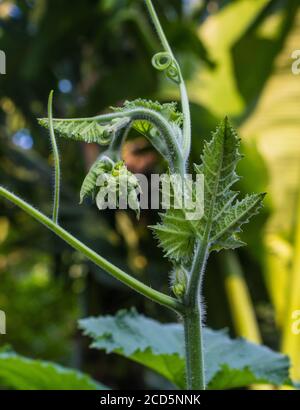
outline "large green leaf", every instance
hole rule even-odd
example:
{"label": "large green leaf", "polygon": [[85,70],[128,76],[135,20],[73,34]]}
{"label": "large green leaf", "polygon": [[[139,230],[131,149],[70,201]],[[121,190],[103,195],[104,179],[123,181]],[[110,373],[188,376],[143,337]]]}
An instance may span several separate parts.
{"label": "large green leaf", "polygon": [[90,377],[78,371],[72,370],[53,363],[44,361],[29,359],[10,351],[0,351],[0,385],[6,387],[22,390],[48,390],[52,389],[67,390],[89,390],[104,389],[105,387],[91,379]]}
{"label": "large green leaf", "polygon": [[[114,352],[140,363],[159,373],[176,385],[181,388],[185,388],[185,371],[183,330],[181,324],[163,324],[139,314],[134,310],[128,311],[122,310],[115,316],[107,316],[83,319],[79,323],[80,328],[93,339],[92,347],[103,350],[109,353]],[[246,386],[252,383],[271,383],[275,385],[281,385],[289,379],[289,361],[286,356],[276,353],[268,348],[250,343],[242,339],[231,340],[225,331],[214,331],[206,328],[204,331],[206,372],[206,380],[210,389],[225,389]]]}

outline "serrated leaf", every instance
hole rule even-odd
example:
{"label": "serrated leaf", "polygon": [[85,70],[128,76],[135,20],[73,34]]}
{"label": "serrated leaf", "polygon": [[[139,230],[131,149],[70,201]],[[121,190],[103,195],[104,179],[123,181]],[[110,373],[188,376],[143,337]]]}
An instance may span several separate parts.
{"label": "serrated leaf", "polygon": [[182,261],[185,262],[189,259],[194,249],[196,239],[195,232],[192,225],[192,221],[187,221],[184,211],[179,209],[170,209],[161,215],[162,223],[153,226],[149,226],[153,231],[155,236],[159,241],[159,246],[163,248],[165,256],[178,262]]}
{"label": "serrated leaf", "polygon": [[214,227],[214,236],[212,239],[213,243],[221,242],[225,242],[231,238],[232,234],[235,234],[240,231],[241,225],[247,223],[252,216],[256,214],[259,210],[261,206],[262,200],[266,194],[254,194],[252,195],[247,195],[242,201],[238,201],[225,212],[223,213],[222,217],[216,219]]}
{"label": "serrated leaf", "polygon": [[159,245],[163,250],[166,257],[176,262],[185,264],[190,260],[194,250],[197,238],[198,230],[198,220],[192,220],[187,217],[188,210],[181,206],[181,202],[183,205],[187,199],[191,199],[195,200],[195,196],[191,185],[187,184],[182,185],[182,181],[179,175],[168,175],[167,179],[170,183],[169,188],[164,191],[162,197],[162,206],[167,209],[165,213],[160,213],[161,223],[149,227],[154,232],[154,236],[158,239]]}
{"label": "serrated leaf", "polygon": [[98,176],[102,173],[107,172],[111,170],[112,166],[109,162],[102,158],[98,159],[97,159],[91,167],[82,184],[80,192],[80,203],[82,203],[85,197],[89,195],[94,193]]}
{"label": "serrated leaf", "polygon": [[223,240],[221,238],[214,242],[215,243],[211,246],[211,250],[218,251],[222,250],[223,249],[227,249],[232,250],[246,245],[246,243],[242,241],[234,234],[229,237]]}
{"label": "serrated leaf", "polygon": [[[121,118],[116,118],[111,122],[107,124],[100,124],[97,120],[92,118],[88,119],[53,119],[53,125],[54,129],[60,136],[88,143],[97,143],[101,145],[107,145],[115,134],[125,128],[129,124],[130,119],[126,117]],[[49,128],[49,122],[47,118],[38,119],[39,124],[45,128]]]}
{"label": "serrated leaf", "polygon": [[196,174],[204,174],[204,215],[196,224],[186,219],[184,210],[176,213],[181,217],[176,223],[168,218],[168,214],[172,215],[172,211],[168,211],[162,218],[162,223],[153,228],[166,255],[170,258],[183,263],[187,260],[192,260],[195,242],[205,239],[208,243],[210,251],[224,249],[234,249],[245,244],[237,236],[243,224],[247,223],[251,217],[257,213],[261,207],[264,194],[247,195],[243,200],[237,200],[238,192],[234,192],[231,188],[239,179],[236,170],[237,163],[241,158],[239,151],[239,138],[226,117],[218,127],[211,140],[205,143],[200,165],[195,165]]}
{"label": "serrated leaf", "polygon": [[237,193],[230,188],[239,180],[236,170],[237,163],[241,158],[239,151],[240,139],[226,117],[215,132],[211,141],[205,144],[202,157],[202,164],[199,166],[195,165],[196,172],[204,174],[204,215],[199,224],[200,238],[205,232],[209,231],[208,240],[210,242],[211,248],[216,247],[229,249],[233,249],[243,244],[237,237],[237,233],[241,230],[241,226],[249,221],[250,218],[257,213],[261,206],[264,194],[250,195],[241,200],[237,200]]}
{"label": "serrated leaf", "polygon": [[78,371],[72,370],[50,362],[31,359],[26,358],[11,351],[0,351],[0,384],[4,387],[8,387],[20,390],[87,390],[93,390],[106,389],[103,385],[93,380],[88,376]]}
{"label": "serrated leaf", "polygon": [[[93,340],[91,347],[104,350],[108,353],[117,353],[146,366],[162,375],[180,388],[185,388],[184,338],[182,325],[173,323],[169,324],[163,324],[139,314],[134,310],[128,311],[122,310],[115,316],[105,316],[80,320],[79,325],[86,335],[90,336]],[[233,340],[223,331],[215,331],[204,328],[204,344],[206,355],[206,378],[209,389],[225,389],[241,387],[256,383],[270,383],[276,385],[281,385],[289,380],[289,359],[285,356],[275,352],[266,347],[250,343],[242,339]]]}
{"label": "serrated leaf", "polygon": [[[137,99],[132,101],[125,101],[123,107],[112,108],[116,111],[122,111],[125,107],[125,109],[146,108],[158,112],[165,117],[168,121],[173,122],[180,126],[182,125],[183,119],[183,114],[177,110],[177,103],[175,102],[168,103],[162,104],[157,101],[154,101],[142,99]],[[137,123],[140,121],[136,121]]]}

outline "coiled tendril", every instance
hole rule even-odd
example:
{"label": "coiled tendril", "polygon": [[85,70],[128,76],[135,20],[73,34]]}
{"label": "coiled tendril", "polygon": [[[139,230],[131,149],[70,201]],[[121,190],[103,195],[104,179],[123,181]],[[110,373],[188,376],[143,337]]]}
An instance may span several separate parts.
{"label": "coiled tendril", "polygon": [[171,80],[177,84],[180,84],[181,80],[180,72],[179,69],[178,65],[176,61],[170,53],[166,52],[160,52],[156,54],[155,54],[152,59],[152,64],[157,70],[161,71],[165,71],[167,77]]}

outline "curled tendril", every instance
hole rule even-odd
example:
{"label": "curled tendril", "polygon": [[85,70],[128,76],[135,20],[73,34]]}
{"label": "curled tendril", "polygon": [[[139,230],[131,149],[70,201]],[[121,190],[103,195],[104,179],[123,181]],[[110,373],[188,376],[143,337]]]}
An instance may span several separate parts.
{"label": "curled tendril", "polygon": [[157,70],[161,71],[165,71],[167,77],[171,80],[177,84],[180,84],[181,80],[180,74],[177,62],[176,61],[170,53],[166,52],[158,52],[160,53],[155,54],[152,59],[152,64]]}

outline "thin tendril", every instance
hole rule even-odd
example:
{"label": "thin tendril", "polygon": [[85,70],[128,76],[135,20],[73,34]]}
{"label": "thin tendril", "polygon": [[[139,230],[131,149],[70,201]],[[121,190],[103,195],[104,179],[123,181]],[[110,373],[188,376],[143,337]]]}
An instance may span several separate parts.
{"label": "thin tendril", "polygon": [[54,190],[53,211],[52,218],[54,223],[58,223],[59,204],[60,196],[60,162],[58,149],[55,136],[53,124],[52,106],[53,96],[53,90],[49,93],[48,104],[48,115],[49,123],[50,139],[52,147],[54,160],[55,172],[55,185]]}
{"label": "thin tendril", "polygon": [[173,64],[177,69],[180,80],[178,83],[180,88],[181,100],[182,109],[184,117],[183,128],[183,156],[186,162],[189,155],[191,143],[191,120],[188,96],[186,86],[181,72],[180,67],[175,58],[164,32],[154,8],[151,0],[145,0],[146,5],[150,15],[152,21],[156,29],[159,38],[165,51],[168,55],[172,57]]}
{"label": "thin tendril", "polygon": [[156,54],[155,54],[152,59],[152,64],[157,70],[161,71],[165,71],[167,77],[178,85],[181,83],[182,79],[180,75],[180,72],[178,64],[171,54],[167,52],[160,52]]}

